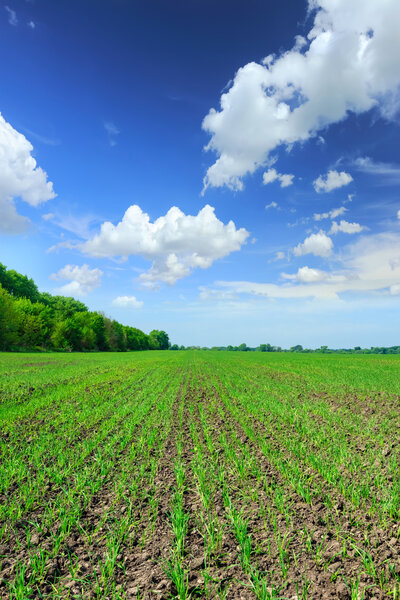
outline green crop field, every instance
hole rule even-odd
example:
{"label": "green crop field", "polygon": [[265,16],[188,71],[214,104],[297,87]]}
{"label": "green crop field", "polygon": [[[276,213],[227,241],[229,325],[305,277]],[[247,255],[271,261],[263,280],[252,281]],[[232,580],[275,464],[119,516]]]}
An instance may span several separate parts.
{"label": "green crop field", "polygon": [[158,351],[153,352],[85,354],[0,354],[0,597],[24,600],[37,598],[150,599],[186,598],[233,599],[259,598],[324,599],[400,598],[400,357],[246,352]]}

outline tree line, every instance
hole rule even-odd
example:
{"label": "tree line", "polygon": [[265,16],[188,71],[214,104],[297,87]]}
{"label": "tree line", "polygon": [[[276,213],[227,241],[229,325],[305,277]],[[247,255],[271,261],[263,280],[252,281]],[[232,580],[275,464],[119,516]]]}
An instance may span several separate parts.
{"label": "tree line", "polygon": [[40,292],[33,280],[13,270],[8,269],[0,262],[0,351],[56,350],[54,351],[116,351],[168,349],[170,345],[168,334],[163,331],[154,330],[147,334],[137,328],[123,325],[99,312],[92,312],[81,302],[72,298]]}
{"label": "tree line", "polygon": [[249,347],[245,342],[236,347],[231,345],[225,346],[202,347],[198,346],[179,346],[175,344],[171,346],[170,350],[192,350],[244,352],[283,352],[306,353],[342,354],[400,354],[400,346],[384,347],[378,347],[362,348],[359,346],[352,348],[337,348],[335,349],[324,346],[314,349],[305,348],[301,345],[296,345],[286,349],[279,346],[273,346],[269,343],[260,345],[256,347]]}

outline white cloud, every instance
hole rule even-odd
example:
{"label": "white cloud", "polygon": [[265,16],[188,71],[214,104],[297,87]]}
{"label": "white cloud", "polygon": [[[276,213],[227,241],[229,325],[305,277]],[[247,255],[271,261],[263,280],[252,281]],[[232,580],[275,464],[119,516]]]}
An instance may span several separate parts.
{"label": "white cloud", "polygon": [[282,273],[281,275],[283,279],[298,281],[306,283],[312,283],[326,280],[329,276],[327,272],[318,269],[310,268],[307,266],[299,268],[296,274],[290,274]]}
{"label": "white cloud", "polygon": [[100,219],[96,216],[92,214],[88,214],[74,215],[68,212],[69,213],[57,213],[51,217],[53,224],[69,232],[82,239],[88,239],[90,236],[90,231],[92,227],[100,222]]}
{"label": "white cloud", "polygon": [[400,19],[400,3],[396,0],[351,0],[309,0],[309,9],[315,11],[314,22],[306,40],[298,38],[292,49],[277,56],[268,56],[261,64],[252,62],[239,69],[229,90],[221,95],[220,110],[211,109],[203,121],[203,129],[212,136],[205,150],[215,151],[218,160],[208,169],[204,182],[204,188],[225,186],[239,190],[243,188],[242,178],[264,164],[273,150],[282,145],[291,146],[296,142],[303,142],[331,124],[345,119],[350,111],[359,114],[376,107],[389,119],[398,108],[400,75],[400,37],[397,32]]}
{"label": "white cloud", "polygon": [[390,294],[393,295],[400,295],[400,283],[398,283],[391,286],[390,287]]}
{"label": "white cloud", "polygon": [[137,300],[135,296],[120,296],[116,298],[112,301],[112,305],[124,308],[141,308],[143,305],[143,301],[141,301]]}
{"label": "white cloud", "polygon": [[208,288],[204,286],[199,286],[199,299],[204,301],[205,300],[217,300],[228,301],[237,299],[237,294],[232,291],[226,290],[217,290]]}
{"label": "white cloud", "polygon": [[31,20],[31,21],[28,22],[28,27],[32,28],[30,29],[35,29],[36,27],[36,26],[35,22]]}
{"label": "white cloud", "polygon": [[31,153],[33,148],[29,141],[20,133],[15,130],[0,114],[0,216],[0,233],[20,233],[25,229],[29,220],[18,215],[14,203],[15,198],[20,198],[34,207],[55,197],[52,183],[47,180],[47,174],[37,164]]}
{"label": "white cloud", "polygon": [[266,211],[267,210],[271,208],[277,208],[278,206],[278,204],[274,201],[272,201],[272,202],[265,206]]}
{"label": "white cloud", "polygon": [[303,243],[299,244],[294,248],[293,252],[295,256],[302,256],[308,254],[312,254],[316,256],[327,257],[331,255],[333,247],[333,243],[331,239],[321,230],[317,234],[312,234],[305,239]]}
{"label": "white cloud", "polygon": [[67,265],[54,274],[49,277],[54,281],[66,280],[70,282],[57,289],[63,295],[84,296],[100,286],[103,273],[99,268],[90,269],[88,265],[86,263],[80,267],[76,265]]}
{"label": "white cloud", "polygon": [[133,205],[128,208],[119,224],[115,225],[109,222],[103,223],[99,233],[85,243],[80,245],[80,249],[91,256],[102,257],[120,256],[126,258],[131,255],[140,255],[152,262],[151,268],[139,278],[145,286],[155,287],[160,281],[171,285],[191,273],[192,269],[199,267],[204,269],[210,267],[216,259],[222,258],[234,251],[239,250],[250,234],[243,228],[237,229],[232,221],[226,224],[216,218],[213,207],[205,205],[196,216],[186,215],[177,207],[172,207],[166,214],[151,222],[149,215],[143,212],[139,206]]}
{"label": "white cloud", "polygon": [[235,293],[286,299],[301,298],[336,298],[345,293],[393,295],[397,295],[400,291],[400,235],[389,233],[361,237],[357,242],[346,247],[338,259],[341,269],[330,273],[302,267],[295,275],[285,274],[284,278],[293,281],[280,285],[269,283],[258,283],[246,281],[232,282],[225,281],[217,282],[217,286]]}
{"label": "white cloud", "polygon": [[334,274],[318,269],[305,266],[298,269],[297,273],[293,274],[281,273],[282,278],[287,280],[310,284],[315,283],[326,281],[333,282],[344,282],[348,278],[344,275]]}
{"label": "white cloud", "polygon": [[51,220],[55,217],[54,213],[45,213],[47,214],[43,214],[42,217],[45,221]]}
{"label": "white cloud", "polygon": [[281,174],[277,172],[275,168],[270,168],[269,170],[263,173],[263,184],[266,185],[275,181],[276,180],[280,180],[280,186],[283,188],[287,187],[293,184],[294,175],[290,174]]}
{"label": "white cloud", "polygon": [[110,145],[115,146],[117,142],[116,141],[116,136],[120,134],[120,131],[115,124],[111,121],[106,121],[108,122],[104,122],[104,127],[107,133]]}
{"label": "white cloud", "polygon": [[5,9],[8,14],[8,20],[9,24],[13,26],[17,26],[18,22],[17,15],[16,17],[16,12],[9,7],[10,6],[5,6]]}
{"label": "white cloud", "polygon": [[382,178],[381,183],[384,185],[391,185],[400,183],[400,166],[389,163],[375,162],[370,157],[361,157],[354,160],[353,166],[359,171],[370,175],[377,176]]}
{"label": "white cloud", "polygon": [[339,172],[335,170],[330,170],[325,177],[321,175],[313,182],[314,187],[317,193],[326,193],[349,184],[353,179],[351,175],[343,171]]}
{"label": "white cloud", "polygon": [[351,234],[359,233],[366,228],[357,223],[351,223],[344,220],[341,220],[339,224],[334,221],[329,232],[331,234],[335,234],[340,232],[344,233]]}
{"label": "white cloud", "polygon": [[19,215],[11,198],[0,198],[0,234],[14,235],[24,233],[27,229],[31,221],[26,217]]}
{"label": "white cloud", "polygon": [[281,187],[284,188],[289,186],[293,184],[293,181],[294,175],[290,174],[281,174],[279,178],[281,182]]}
{"label": "white cloud", "polygon": [[316,221],[319,221],[325,219],[329,219],[327,218],[333,219],[345,213],[348,209],[343,206],[342,207],[336,208],[331,210],[331,211],[323,213],[315,213],[312,218]]}
{"label": "white cloud", "polygon": [[400,208],[397,212],[397,217],[400,221]]}

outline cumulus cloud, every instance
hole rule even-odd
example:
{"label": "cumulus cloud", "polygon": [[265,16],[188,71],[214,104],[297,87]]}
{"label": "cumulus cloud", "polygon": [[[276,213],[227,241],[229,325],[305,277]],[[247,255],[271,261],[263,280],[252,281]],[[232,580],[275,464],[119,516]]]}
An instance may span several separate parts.
{"label": "cumulus cloud", "polygon": [[282,273],[281,275],[283,279],[292,280],[298,281],[306,283],[312,283],[326,280],[330,275],[325,271],[313,268],[309,268],[307,265],[303,267],[299,268],[296,274],[290,274]]}
{"label": "cumulus cloud", "polygon": [[240,249],[250,234],[243,228],[237,229],[232,221],[226,224],[216,218],[213,206],[205,205],[196,216],[184,214],[178,207],[172,207],[166,214],[151,222],[149,216],[137,205],[133,205],[128,208],[119,224],[115,225],[109,222],[103,223],[99,233],[79,247],[83,252],[96,257],[111,257],[118,256],[125,258],[131,255],[139,255],[153,262],[150,269],[139,278],[145,286],[154,287],[161,282],[172,285],[178,280],[190,274],[193,269],[199,267],[204,269],[210,267],[214,261]]}
{"label": "cumulus cloud", "polygon": [[87,264],[80,266],[68,264],[56,273],[50,276],[51,279],[57,281],[66,280],[70,282],[57,289],[59,293],[66,295],[79,296],[84,296],[91,292],[96,288],[100,287],[103,273],[100,269],[96,268],[92,269],[91,270]]}
{"label": "cumulus cloud", "polygon": [[343,207],[336,208],[324,213],[316,213],[312,216],[315,221],[319,221],[325,219],[329,219],[327,218],[333,219],[338,217],[345,213],[348,209],[346,207],[342,206]]}
{"label": "cumulus cloud", "polygon": [[362,232],[366,228],[357,223],[351,223],[344,220],[341,220],[339,224],[334,221],[329,232],[331,234],[335,234],[340,232],[350,234],[354,234]]}
{"label": "cumulus cloud", "polygon": [[331,239],[321,229],[318,233],[312,234],[305,239],[303,243],[298,244],[294,249],[293,252],[295,256],[302,256],[308,254],[312,254],[316,256],[327,257],[331,255],[333,247],[333,243]]}
{"label": "cumulus cloud", "polygon": [[272,283],[258,283],[246,281],[219,281],[216,285],[220,288],[239,294],[248,294],[273,298],[291,299],[296,298],[328,298],[335,299],[346,293],[369,294],[396,295],[400,293],[400,234],[387,233],[361,237],[357,242],[346,247],[338,258],[341,269],[329,272],[302,267],[295,275],[285,274],[284,278],[290,281],[280,285]]}
{"label": "cumulus cloud", "polygon": [[298,36],[291,50],[265,58],[261,64],[252,62],[239,69],[229,90],[221,95],[220,110],[211,109],[203,121],[203,128],[211,137],[206,149],[216,152],[217,160],[207,171],[204,181],[204,188],[226,186],[238,190],[243,188],[242,178],[264,164],[273,150],[282,145],[290,147],[297,142],[303,142],[331,124],[345,119],[350,111],[359,114],[376,107],[389,119],[398,108],[400,75],[400,37],[397,32],[400,19],[400,3],[396,0],[351,0],[309,0],[309,9],[314,11],[314,21],[306,39]]}
{"label": "cumulus cloud", "polygon": [[314,187],[317,193],[326,193],[349,184],[353,179],[351,175],[343,171],[339,172],[335,170],[330,170],[325,177],[321,175],[313,182]]}
{"label": "cumulus cloud", "polygon": [[400,208],[397,212],[397,217],[400,221]]}
{"label": "cumulus cloud", "polygon": [[17,17],[16,12],[6,5],[5,8],[6,11],[8,15],[8,20],[9,24],[13,26],[17,26],[18,25],[18,21]]}
{"label": "cumulus cloud", "polygon": [[263,184],[266,185],[275,181],[278,180],[280,181],[280,187],[283,188],[287,187],[293,184],[294,175],[290,174],[281,174],[277,172],[275,168],[270,168],[269,170],[263,173]]}
{"label": "cumulus cloud", "polygon": [[141,308],[143,305],[143,301],[141,301],[137,300],[135,296],[119,296],[113,300],[112,304],[119,307],[126,308],[136,308],[134,309]]}
{"label": "cumulus cloud", "polygon": [[34,207],[55,197],[52,183],[48,181],[46,172],[39,167],[31,154],[33,148],[29,141],[20,133],[13,128],[0,113],[0,233],[12,234],[19,233],[25,230],[29,220],[17,214],[14,202],[14,198],[20,198]]}

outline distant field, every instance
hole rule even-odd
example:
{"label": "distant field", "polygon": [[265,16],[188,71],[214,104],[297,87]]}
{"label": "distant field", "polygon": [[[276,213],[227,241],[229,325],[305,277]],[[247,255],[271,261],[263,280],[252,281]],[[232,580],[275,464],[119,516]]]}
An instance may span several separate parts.
{"label": "distant field", "polygon": [[240,600],[252,598],[323,599],[400,598],[400,356],[155,351],[117,354],[0,354],[0,598],[20,600],[42,598],[144,599],[199,598]]}

